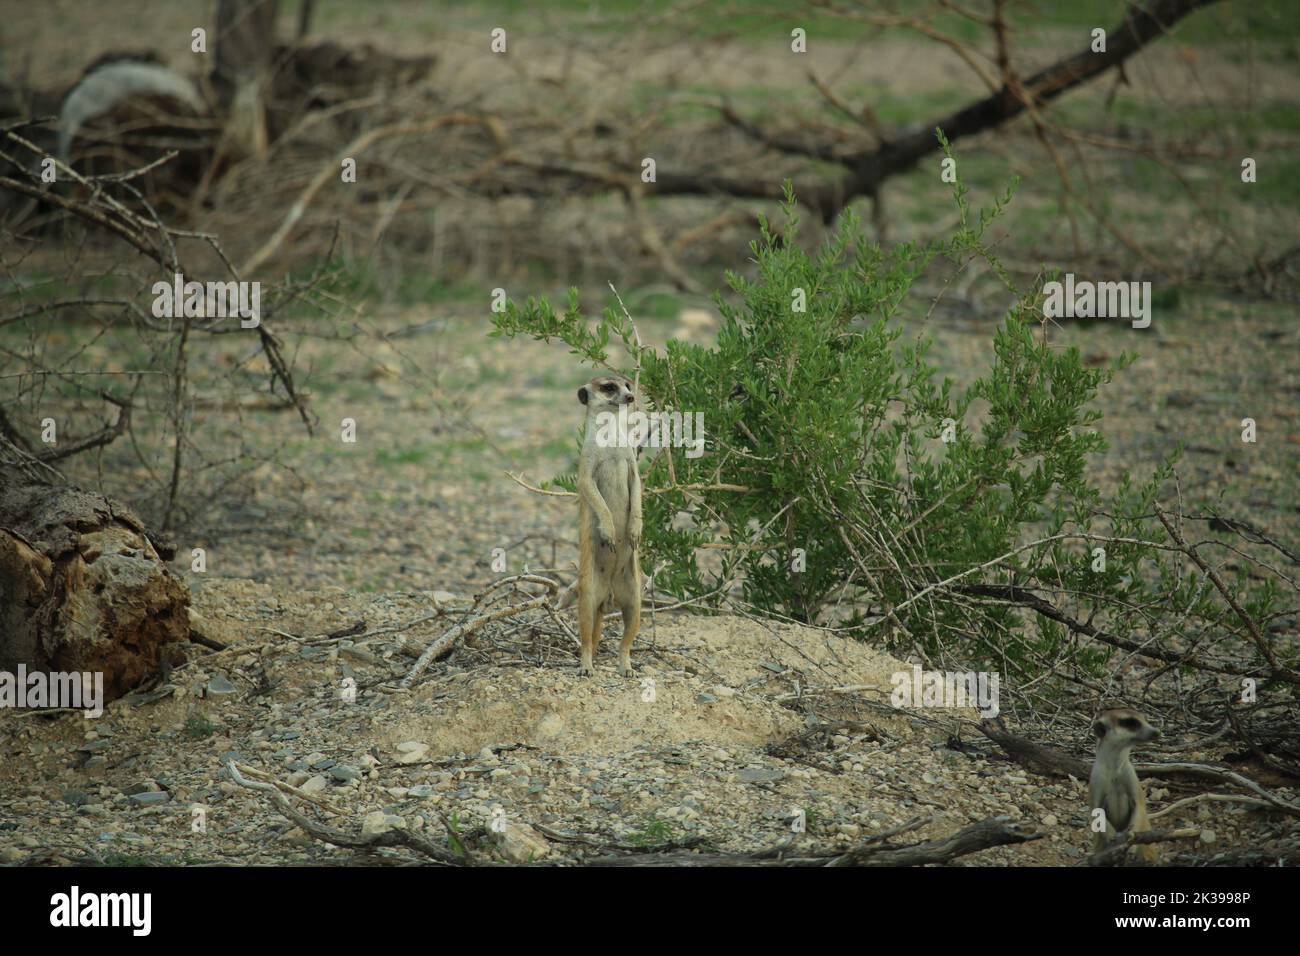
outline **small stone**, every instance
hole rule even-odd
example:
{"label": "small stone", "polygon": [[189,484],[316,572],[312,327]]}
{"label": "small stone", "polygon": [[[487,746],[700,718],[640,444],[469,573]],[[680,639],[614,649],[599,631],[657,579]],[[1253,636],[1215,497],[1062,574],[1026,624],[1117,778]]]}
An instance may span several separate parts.
{"label": "small stone", "polygon": [[1048,814],[1043,816],[1041,821],[1043,826],[1049,827],[1053,827],[1057,826],[1059,822],[1057,817],[1052,814]]}
{"label": "small stone", "polygon": [[747,768],[737,771],[737,777],[740,781],[748,783],[769,783],[779,781],[786,775],[780,769]]}
{"label": "small stone", "polygon": [[299,788],[305,793],[310,794],[318,793],[326,789],[327,782],[324,776],[318,774],[305,781]]}
{"label": "small stone", "polygon": [[404,765],[409,765],[421,762],[426,759],[429,748],[427,744],[415,741],[407,741],[397,745],[398,756],[397,763]]}
{"label": "small stone", "polygon": [[506,860],[516,863],[527,863],[542,859],[550,853],[550,847],[546,840],[532,828],[526,824],[507,822],[505,830],[497,835],[497,845],[501,854]]}
{"label": "small stone", "polygon": [[329,774],[332,779],[343,784],[361,779],[361,772],[357,768],[344,764],[339,764],[329,768]]}
{"label": "small stone", "polygon": [[280,838],[280,840],[291,845],[300,846],[306,846],[310,845],[314,842],[310,836],[300,828],[294,827],[283,834]]}
{"label": "small stone", "polygon": [[1199,834],[1198,839],[1201,844],[1213,844],[1217,842],[1217,835],[1215,831],[1208,829],[1202,829]]}
{"label": "small stone", "polygon": [[206,686],[206,693],[211,696],[226,696],[237,693],[238,689],[233,683],[223,676],[218,675],[209,681]]}
{"label": "small stone", "polygon": [[160,791],[152,791],[134,794],[130,796],[130,801],[137,806],[147,806],[163,804],[170,801],[170,794]]}
{"label": "small stone", "polygon": [[363,838],[371,838],[396,829],[404,829],[406,825],[403,817],[387,814],[382,811],[372,811],[363,820],[361,834]]}

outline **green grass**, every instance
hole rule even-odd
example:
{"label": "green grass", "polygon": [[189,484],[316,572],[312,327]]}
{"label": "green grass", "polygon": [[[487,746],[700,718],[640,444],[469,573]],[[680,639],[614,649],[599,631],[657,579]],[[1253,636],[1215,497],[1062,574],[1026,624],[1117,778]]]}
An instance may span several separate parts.
{"label": "green grass", "polygon": [[[446,0],[428,3],[392,3],[387,0],[323,0],[316,16],[317,29],[343,29],[364,22],[432,33],[484,29],[496,26],[507,28],[514,50],[522,49],[540,25],[548,24],[578,32],[621,31],[680,5],[676,0],[549,0],[544,6],[529,0]],[[790,30],[797,26],[806,29],[810,46],[827,39],[848,43],[877,35],[877,28],[860,20],[832,15],[806,4],[717,3],[702,4],[665,21],[656,33],[689,31],[694,37],[737,36],[754,43],[778,45],[788,50]],[[1257,0],[1251,3],[1225,3],[1197,11],[1172,28],[1177,42],[1202,46],[1223,46],[1248,41],[1294,51],[1294,38],[1300,35],[1300,5],[1288,0]],[[1110,30],[1122,21],[1127,5],[1123,0],[1028,0],[1008,5],[1008,22],[1013,36],[1048,31],[1078,33],[1080,47],[1088,40],[1087,32],[1098,26]],[[888,7],[904,15],[927,14],[927,23],[950,37],[967,43],[985,38],[987,29],[947,10],[931,16],[936,6],[931,0],[896,0]],[[865,4],[867,13],[888,13],[885,4]],[[914,34],[904,29],[890,29],[886,36]],[[982,13],[987,12],[987,3],[970,5]]]}
{"label": "green grass", "polygon": [[201,740],[211,736],[218,731],[219,727],[200,714],[192,714],[187,719],[183,731],[183,736],[190,740]]}
{"label": "green grass", "polygon": [[670,822],[651,816],[644,821],[640,829],[630,834],[627,838],[628,843],[642,847],[650,847],[662,845],[672,841],[676,832],[674,827]]}
{"label": "green grass", "polygon": [[[489,291],[478,284],[460,281],[448,282],[423,269],[392,270],[381,274],[369,260],[349,260],[335,263],[333,270],[323,285],[325,289],[347,300],[386,301],[406,305],[463,305],[488,303]],[[317,265],[294,274],[297,281],[304,281],[317,269]]]}

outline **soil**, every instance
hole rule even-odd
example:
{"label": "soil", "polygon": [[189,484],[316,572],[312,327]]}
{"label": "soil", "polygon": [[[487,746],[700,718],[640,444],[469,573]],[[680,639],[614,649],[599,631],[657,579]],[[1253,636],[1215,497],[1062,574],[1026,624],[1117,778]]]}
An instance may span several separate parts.
{"label": "soil", "polygon": [[[1040,840],[968,856],[966,865],[1069,865],[1082,859],[1087,842],[1084,782],[1043,778],[1017,767],[973,729],[974,711],[894,710],[889,704],[890,675],[911,668],[877,649],[815,629],[672,611],[647,619],[634,653],[636,679],[617,677],[611,626],[592,681],[577,677],[576,642],[546,642],[496,630],[439,664],[407,695],[380,690],[493,579],[492,548],[506,548],[508,571],[572,566],[572,500],[534,496],[504,476],[507,467],[540,479],[572,468],[578,404],[564,414],[573,387],[585,377],[562,349],[487,339],[484,316],[446,314],[440,327],[384,345],[378,337],[309,380],[323,433],[309,441],[286,412],[244,412],[238,441],[279,458],[255,475],[244,500],[219,500],[176,563],[210,636],[233,646],[219,655],[199,651],[144,698],[117,701],[100,720],[0,712],[0,860],[7,862],[370,862],[374,855],[327,848],[275,812],[262,794],[236,787],[223,765],[231,757],[295,785],[309,782],[337,811],[327,822],[356,829],[375,812],[442,838],[445,815],[477,858],[494,857],[493,819],[535,828],[526,860],[573,862],[623,846],[689,845],[739,853],[775,843],[804,813],[807,847],[839,848],[919,816],[933,819],[908,840],[936,837],[990,816],[1005,815],[1043,834]],[[1109,481],[1148,469],[1180,439],[1190,443],[1184,487],[1209,495],[1237,476],[1235,493],[1250,519],[1276,531],[1294,529],[1294,501],[1281,493],[1297,441],[1292,404],[1279,400],[1294,377],[1295,332],[1246,316],[1215,323],[1192,313],[1142,333],[1111,325],[1060,328],[1053,334],[1095,356],[1114,354],[1141,336],[1145,362],[1161,375],[1125,374],[1103,394],[1104,426],[1116,449],[1096,462]],[[1192,807],[1177,821],[1209,832],[1181,850],[1183,863],[1237,850],[1294,850],[1297,829],[1287,821],[1218,806],[1211,820]],[[974,321],[931,322],[939,362],[958,379],[986,361],[989,328]],[[441,604],[443,615],[369,640],[320,639],[357,621],[379,632],[426,617]],[[694,318],[690,327],[646,319],[643,336],[708,335]],[[407,329],[428,311],[375,315],[377,330]],[[1252,411],[1268,440],[1242,447],[1237,423]],[[306,339],[297,357],[307,367],[338,348]],[[206,571],[194,573],[183,561],[192,546],[206,548]],[[1153,808],[1186,794],[1148,785]],[[356,420],[355,445],[324,424]],[[206,833],[191,832],[195,806],[206,808]],[[360,687],[352,704],[339,698],[348,676]],[[806,733],[845,720],[855,722],[836,732]],[[1065,747],[1086,758],[1087,743],[1070,739]],[[1213,750],[1179,759],[1217,759]]]}
{"label": "soil", "polygon": [[[802,814],[804,848],[843,848],[920,816],[930,821],[905,840],[924,840],[1003,814],[1042,838],[961,858],[960,865],[1073,865],[1088,846],[1085,783],[1025,772],[973,730],[974,711],[891,708],[890,676],[911,667],[877,649],[817,629],[671,611],[646,620],[634,651],[635,679],[617,677],[611,628],[591,680],[577,676],[577,645],[495,629],[438,664],[407,694],[383,689],[494,580],[493,550],[504,550],[508,572],[570,568],[576,556],[572,500],[534,495],[505,476],[511,470],[535,482],[573,470],[580,414],[574,391],[589,376],[562,347],[489,339],[488,289],[478,298],[399,307],[361,303],[344,330],[294,321],[286,338],[320,429],[310,438],[293,412],[264,408],[270,369],[238,335],[209,338],[193,349],[194,451],[173,567],[186,582],[208,635],[231,646],[216,654],[194,647],[190,662],[97,718],[0,710],[0,863],[367,863],[410,859],[408,851],[348,852],[314,840],[228,774],[231,758],[315,794],[323,821],[356,831],[375,813],[443,841],[449,824],[475,857],[572,864],[620,845],[751,851],[788,837]],[[1046,334],[1100,365],[1131,349],[1141,358],[1097,399],[1110,449],[1090,462],[1105,489],[1148,475],[1181,441],[1180,487],[1188,500],[1222,501],[1226,512],[1293,543],[1300,523],[1299,332],[1291,305],[1187,290],[1143,331],[1114,323],[1061,323]],[[210,4],[153,4],[150,16],[103,16],[92,50],[75,29],[83,4],[50,0],[13,11],[12,32],[31,39],[34,82],[69,83],[103,49],[182,49]],[[481,59],[468,55],[487,35],[468,26],[439,34],[438,8],[409,0],[359,23],[354,10],[336,39],[374,42],[396,53],[428,53],[421,29],[438,38],[441,78],[466,74],[496,89]],[[821,76],[852,66],[865,84],[950,93],[962,64],[932,43],[834,44],[815,44]],[[1167,862],[1211,862],[1222,852],[1297,853],[1300,836],[1292,820],[1218,804],[1189,808],[1167,822],[1197,827],[1200,836],[1165,850]],[[931,319],[908,328],[934,337],[933,360],[960,384],[988,368],[992,333],[1007,302],[953,291]],[[628,75],[661,81],[698,67],[697,83],[722,88],[805,84],[806,65],[787,58],[756,79],[749,49],[693,45],[647,52]],[[76,465],[75,480],[125,498],[149,521],[162,503],[145,493],[168,463],[118,442]],[[623,289],[645,340],[710,339],[714,314],[704,298],[679,296],[681,308],[647,315]],[[1198,92],[1160,77],[1187,49],[1153,47],[1130,72],[1137,95],[1168,107]],[[131,342],[96,328],[74,364],[120,372],[133,368]],[[584,55],[539,37],[527,70],[586,69]],[[1266,90],[1294,89],[1294,69],[1264,62],[1251,75]],[[1240,81],[1239,65],[1204,54],[1203,86]],[[530,834],[524,847],[496,847],[494,820]],[[742,269],[748,252],[740,242],[714,250],[726,266]],[[1187,794],[1147,785],[1153,810]],[[588,308],[604,305],[603,273],[583,297]],[[325,638],[358,621],[374,638]],[[1214,750],[1178,750],[1178,760],[1221,760]],[[1085,739],[1049,741],[1087,758]],[[1256,420],[1258,441],[1242,443],[1242,419]],[[251,462],[232,482],[220,462]],[[1297,789],[1271,784],[1278,797],[1298,801]],[[354,702],[341,696],[349,678],[358,685]],[[355,423],[356,441],[344,441],[345,418]],[[197,71],[184,52],[171,65]],[[1041,249],[1021,250],[1036,270]],[[515,298],[548,290],[510,287]]]}

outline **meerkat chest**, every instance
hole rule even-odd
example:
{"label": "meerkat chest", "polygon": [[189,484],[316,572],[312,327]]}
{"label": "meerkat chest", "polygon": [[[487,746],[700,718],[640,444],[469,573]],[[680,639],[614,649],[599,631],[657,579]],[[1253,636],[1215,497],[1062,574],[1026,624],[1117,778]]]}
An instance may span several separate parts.
{"label": "meerkat chest", "polygon": [[1126,830],[1131,826],[1140,795],[1137,777],[1131,766],[1100,768],[1094,771],[1092,785],[1094,805],[1099,806],[1105,811],[1108,827],[1118,832]]}
{"label": "meerkat chest", "polygon": [[593,470],[593,477],[600,494],[615,514],[627,511],[630,499],[629,476],[628,470],[630,455],[611,455],[597,460]]}

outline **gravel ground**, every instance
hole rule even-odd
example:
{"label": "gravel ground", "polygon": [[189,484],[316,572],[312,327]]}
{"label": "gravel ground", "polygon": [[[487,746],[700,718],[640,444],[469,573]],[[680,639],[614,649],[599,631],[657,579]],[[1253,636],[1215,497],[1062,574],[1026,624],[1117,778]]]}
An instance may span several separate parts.
{"label": "gravel ground", "polygon": [[[443,629],[467,599],[497,577],[488,566],[493,547],[507,548],[509,568],[566,567],[573,558],[571,501],[535,497],[503,477],[507,467],[540,479],[570,468],[578,412],[571,388],[585,377],[561,349],[486,340],[484,318],[449,316],[439,331],[360,349],[310,382],[324,434],[308,443],[287,414],[246,414],[239,441],[277,452],[301,485],[270,466],[255,473],[246,497],[218,500],[204,530],[177,544],[208,548],[207,573],[178,565],[213,636],[236,646],[177,669],[147,701],[117,701],[100,720],[0,713],[0,862],[372,862],[379,857],[320,844],[275,811],[262,794],[236,787],[223,765],[230,756],[327,801],[321,819],[344,828],[403,826],[444,838],[444,816],[475,857],[569,863],[634,847],[688,846],[740,852],[787,837],[799,810],[807,823],[799,844],[820,850],[842,848],[919,816],[931,820],[907,840],[931,838],[998,814],[1043,833],[1039,840],[968,856],[964,865],[1070,865],[1087,845],[1084,783],[1033,775],[1008,762],[966,723],[975,714],[896,711],[888,706],[889,674],[909,667],[879,651],[810,629],[664,612],[646,626],[635,650],[638,680],[617,678],[608,639],[592,682],[576,676],[576,648],[501,633],[458,652],[408,694],[383,693],[374,685],[409,667],[411,654]],[[1096,462],[1107,482],[1148,469],[1180,438],[1190,445],[1183,487],[1188,495],[1232,494],[1233,510],[1286,538],[1295,536],[1295,330],[1259,315],[1215,318],[1209,306],[1138,341],[1145,355],[1101,400],[1114,450]],[[1181,850],[1183,863],[1234,850],[1295,850],[1297,829],[1287,822],[1217,806],[1179,819],[1204,831]],[[934,322],[938,360],[959,379],[986,359],[988,328],[972,321]],[[1055,332],[1098,360],[1135,345],[1128,330],[1096,325]],[[403,625],[429,613],[437,600],[448,609],[444,616],[369,640],[304,643],[361,619],[370,631]],[[358,420],[358,443],[344,446],[327,425],[346,416]],[[708,332],[647,321],[642,332],[653,339]],[[1260,443],[1242,447],[1237,422],[1248,413],[1259,421]],[[392,329],[430,318],[426,311],[380,316],[375,325]],[[851,721],[838,732],[808,735],[809,721]],[[350,676],[361,686],[355,703],[340,700],[339,687]],[[298,357],[309,365],[326,352],[309,340]],[[1150,789],[1155,807],[1183,795]],[[194,832],[195,806],[205,807],[205,832]]]}

